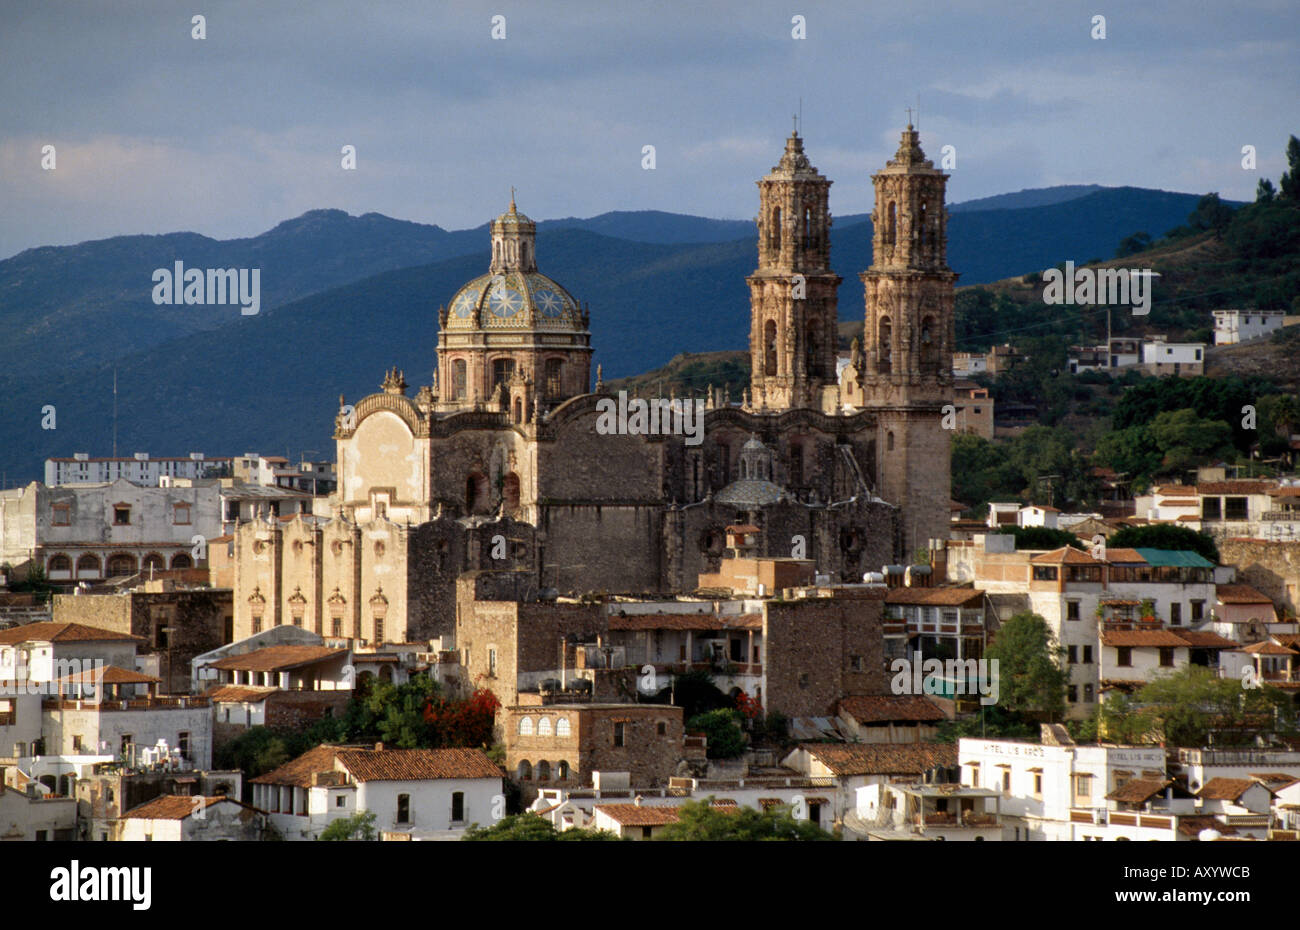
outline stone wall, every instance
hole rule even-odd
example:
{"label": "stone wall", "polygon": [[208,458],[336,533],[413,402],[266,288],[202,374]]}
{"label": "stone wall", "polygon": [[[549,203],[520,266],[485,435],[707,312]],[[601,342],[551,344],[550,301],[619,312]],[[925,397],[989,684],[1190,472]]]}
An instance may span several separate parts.
{"label": "stone wall", "polygon": [[1222,563],[1237,566],[1237,581],[1250,585],[1269,597],[1285,616],[1293,617],[1300,613],[1300,542],[1281,542],[1250,539],[1228,539],[1217,542]]}
{"label": "stone wall", "polygon": [[768,601],[764,606],[764,706],[770,711],[792,716],[831,716],[840,697],[886,693],[888,688],[883,661],[882,619],[883,591],[878,598],[811,598],[788,601]]}

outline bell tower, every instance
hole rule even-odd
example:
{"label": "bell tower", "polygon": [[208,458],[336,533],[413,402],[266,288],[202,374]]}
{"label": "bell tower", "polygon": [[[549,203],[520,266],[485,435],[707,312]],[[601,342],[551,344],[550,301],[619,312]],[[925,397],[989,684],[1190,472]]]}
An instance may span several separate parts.
{"label": "bell tower", "polygon": [[927,160],[919,144],[919,134],[909,122],[895,156],[874,176],[873,265],[860,275],[865,291],[865,318],[861,380],[865,405],[878,412],[878,485],[884,498],[904,507],[904,547],[907,555],[926,546],[930,538],[947,536],[949,519],[951,430],[944,428],[944,406],[953,403],[954,284],[958,276],[947,265],[946,175]]}
{"label": "bell tower", "polygon": [[835,408],[837,289],[842,279],[831,271],[829,261],[831,215],[828,206],[829,181],[812,166],[803,150],[803,141],[796,129],[787,140],[780,162],[758,184],[760,195],[758,269],[746,279],[751,291],[751,405],[754,410],[782,410],[794,407]]}

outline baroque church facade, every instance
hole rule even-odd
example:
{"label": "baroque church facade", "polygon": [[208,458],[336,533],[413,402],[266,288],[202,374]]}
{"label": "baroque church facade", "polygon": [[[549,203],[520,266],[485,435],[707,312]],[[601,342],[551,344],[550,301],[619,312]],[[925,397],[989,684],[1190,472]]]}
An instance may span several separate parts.
{"label": "baroque church facade", "polygon": [[512,204],[492,224],[489,272],[466,283],[441,309],[435,378],[411,396],[401,371],[389,371],[380,391],[340,408],[336,426],[338,488],[328,517],[265,518],[238,525],[232,543],[236,639],[284,623],[365,645],[425,641],[455,632],[455,580],[466,570],[507,569],[529,573],[538,591],[667,595],[694,592],[699,573],[717,571],[730,523],[759,526],[761,556],[807,558],[837,580],[855,581],[948,535],[950,433],[941,428],[942,409],[952,398],[953,273],[946,265],[945,175],[926,160],[910,124],[893,159],[875,175],[873,265],[863,273],[865,321],[847,366],[837,365],[838,277],[830,269],[829,181],[810,164],[798,132],[790,134],[779,163],[759,182],[758,267],[747,279],[751,296],[751,383],[740,404],[712,388],[704,399],[702,442],[669,434],[623,435],[597,429],[600,400],[610,398],[598,372],[593,390],[590,309],[537,268],[536,225]]}

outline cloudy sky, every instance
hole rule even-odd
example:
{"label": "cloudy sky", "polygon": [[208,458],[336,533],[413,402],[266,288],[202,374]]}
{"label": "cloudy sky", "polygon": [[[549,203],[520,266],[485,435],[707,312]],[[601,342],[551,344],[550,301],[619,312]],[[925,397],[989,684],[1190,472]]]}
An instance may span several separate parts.
{"label": "cloudy sky", "polygon": [[[210,2],[188,4],[104,1],[5,3],[0,11],[0,258],[41,244],[65,244],[120,234],[191,230],[221,238],[254,235],[309,209],[332,207],[460,228],[480,225],[502,210],[515,184],[521,209],[538,219],[646,208],[748,220],[756,210],[755,180],[775,163],[801,97],[808,155],[833,181],[833,213],[863,213],[871,208],[870,174],[893,152],[909,106],[920,100],[922,143],[932,157],[947,143],[957,148],[951,201],[1064,183],[1125,184],[1251,199],[1259,176],[1278,177],[1286,135],[1300,132],[1300,18],[1293,0],[1243,0],[1229,4],[1149,2],[867,3],[743,0],[733,3],[496,2]],[[342,171],[340,148],[355,145],[358,170]],[[1258,148],[1258,171],[1241,169],[1241,148]],[[205,14],[207,39],[191,39],[191,15]],[[642,146],[655,145],[657,169],[642,170]],[[55,145],[57,169],[41,170],[44,145]],[[506,39],[492,39],[492,16],[505,16]],[[796,13],[806,18],[806,40],[791,38]],[[1105,16],[1106,39],[1090,38],[1097,13]]]}

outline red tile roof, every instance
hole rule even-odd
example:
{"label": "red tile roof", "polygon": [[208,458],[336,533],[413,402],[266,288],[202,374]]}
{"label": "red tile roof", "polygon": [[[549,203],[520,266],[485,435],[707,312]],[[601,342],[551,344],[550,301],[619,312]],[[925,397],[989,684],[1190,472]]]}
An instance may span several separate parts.
{"label": "red tile roof", "polygon": [[799,746],[837,775],[845,776],[860,775],[919,775],[934,767],[952,767],[957,765],[957,749],[955,744],[921,742],[908,744],[831,744],[803,743]]}
{"label": "red tile roof", "polygon": [[1177,630],[1175,634],[1186,641],[1190,645],[1197,648],[1210,648],[1235,649],[1239,647],[1238,643],[1213,632],[1207,631]]}
{"label": "red tile roof", "polygon": [[229,803],[252,810],[257,810],[237,800],[226,796],[190,796],[172,795],[159,797],[131,809],[123,814],[123,819],[180,820],[184,820],[200,810],[205,810],[219,803]]}
{"label": "red tile roof", "polygon": [[252,779],[249,783],[301,787],[311,787],[312,777],[317,773],[334,771],[334,760],[341,747],[332,745],[320,745],[274,770]]}
{"label": "red tile roof", "polygon": [[1172,779],[1148,778],[1135,778],[1127,781],[1119,788],[1107,795],[1105,799],[1132,804],[1142,804],[1164,791],[1168,787],[1173,784]]}
{"label": "red tile roof", "polygon": [[232,703],[259,702],[263,700],[269,695],[279,690],[278,688],[240,685],[223,685],[209,691],[206,696],[213,702]]}
{"label": "red tile roof", "polygon": [[1177,634],[1171,631],[1163,630],[1136,630],[1132,631],[1104,631],[1101,635],[1102,645],[1109,647],[1185,647],[1190,644]]}
{"label": "red tile roof", "polygon": [[1206,782],[1196,794],[1203,800],[1221,800],[1238,801],[1246,791],[1260,783],[1251,778],[1239,779],[1223,777],[1215,777]]}
{"label": "red tile roof", "polygon": [[68,675],[58,679],[58,683],[79,684],[132,684],[159,683],[161,679],[133,670],[108,665],[98,669],[92,668],[86,668],[81,672]]}
{"label": "red tile roof", "polygon": [[479,749],[454,748],[450,749],[340,749],[336,756],[338,763],[360,782],[409,780],[502,778],[502,770]]}
{"label": "red tile roof", "polygon": [[0,644],[9,645],[31,641],[70,642],[103,641],[143,641],[142,638],[118,631],[71,622],[50,622],[46,621],[28,624],[0,631]]}
{"label": "red tile roof", "polygon": [[888,604],[897,604],[943,606],[965,606],[978,605],[986,594],[983,590],[967,587],[942,587],[928,588],[902,587],[887,590],[884,600]]}
{"label": "red tile roof", "polygon": [[1197,483],[1196,488],[1197,494],[1206,495],[1236,494],[1240,495],[1265,493],[1277,486],[1275,482],[1267,480],[1257,480],[1240,479],[1216,482]]}
{"label": "red tile roof", "polygon": [[1220,603],[1229,604],[1268,604],[1271,608],[1272,600],[1251,586],[1243,584],[1218,584],[1216,588],[1216,597]]}
{"label": "red tile roof", "polygon": [[675,806],[659,805],[638,805],[629,803],[594,805],[594,812],[603,813],[622,827],[637,826],[662,826],[679,822],[679,808]]}
{"label": "red tile roof", "polygon": [[1241,648],[1240,651],[1252,654],[1259,655],[1293,656],[1299,654],[1296,650],[1278,644],[1270,641],[1262,641]]}
{"label": "red tile roof", "polygon": [[839,710],[860,723],[876,723],[896,721],[938,721],[947,719],[941,708],[927,697],[908,695],[876,695],[842,698],[839,703]]}
{"label": "red tile roof", "polygon": [[1037,564],[1081,564],[1100,565],[1101,561],[1093,558],[1089,555],[1072,547],[1063,547],[1032,557],[1029,562]]}

